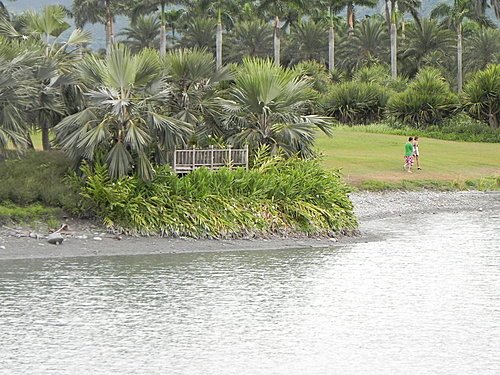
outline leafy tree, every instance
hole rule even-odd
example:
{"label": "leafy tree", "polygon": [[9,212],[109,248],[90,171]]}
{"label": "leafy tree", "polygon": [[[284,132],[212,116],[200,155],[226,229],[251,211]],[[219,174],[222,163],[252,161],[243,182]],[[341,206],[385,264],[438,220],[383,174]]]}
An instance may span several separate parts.
{"label": "leafy tree", "polygon": [[124,37],[123,43],[127,45],[131,50],[133,52],[137,52],[144,48],[153,48],[157,49],[159,45],[159,40],[158,31],[160,24],[156,17],[150,16],[140,16],[129,26],[123,29],[118,35]]}
{"label": "leafy tree", "polygon": [[279,27],[289,30],[291,26],[295,24],[300,20],[307,10],[306,1],[304,0],[263,0],[259,2],[259,12],[264,16],[267,21],[273,20],[277,17],[285,22]]}
{"label": "leafy tree", "polygon": [[302,60],[314,60],[324,62],[327,60],[328,52],[328,25],[324,23],[316,23],[312,21],[300,21],[292,30],[290,38],[291,39],[287,49],[289,59],[292,64]]}
{"label": "leafy tree", "polygon": [[315,115],[309,115],[305,114],[310,102],[314,97],[314,93],[311,89],[311,83],[306,79],[298,78],[295,72],[276,66],[272,61],[253,58],[245,58],[242,65],[237,71],[234,85],[230,89],[226,99],[221,101],[224,111],[222,117],[226,127],[234,131],[234,135],[229,138],[229,142],[237,146],[247,144],[253,147],[268,145],[274,154],[281,150],[287,155],[300,154],[303,158],[313,155],[314,140],[318,129],[330,135],[331,131],[331,125],[327,118]]}
{"label": "leafy tree", "polygon": [[388,60],[388,41],[387,32],[382,21],[376,17],[372,17],[361,21],[354,31],[354,35],[344,39],[341,43],[341,48],[339,52],[340,58],[340,65],[345,69],[352,71],[357,69],[362,66],[385,62]]}
{"label": "leafy tree", "polygon": [[500,30],[496,29],[482,29],[465,38],[464,43],[464,67],[466,71],[472,71],[483,70],[490,64],[500,62]]}
{"label": "leafy tree", "polygon": [[485,69],[474,74],[474,75],[465,86],[463,96],[464,106],[472,116],[478,119],[489,123],[492,128],[498,128],[500,121],[500,64],[492,64]]}
{"label": "leafy tree", "polygon": [[215,62],[213,55],[203,49],[181,49],[169,52],[161,61],[162,71],[168,78],[170,85],[170,95],[167,110],[175,118],[191,125],[195,131],[193,142],[203,142],[210,135],[222,136],[216,129],[220,121],[221,107],[217,99],[220,93],[218,89],[221,82],[226,81],[232,78],[228,68],[216,69]]}
{"label": "leafy tree", "polygon": [[32,98],[36,96],[36,82],[34,79],[31,68],[38,58],[22,43],[8,40],[4,37],[0,35],[0,150],[5,149],[10,143],[17,149],[22,150],[29,144],[28,129],[29,118],[26,109],[32,104]]}
{"label": "leafy tree", "polygon": [[355,22],[355,6],[361,6],[373,8],[377,6],[378,2],[377,0],[343,0],[346,6],[347,15],[346,16],[349,34],[351,34],[354,32]]}
{"label": "leafy tree", "polygon": [[444,79],[438,70],[431,68],[424,68],[418,72],[414,80],[410,83],[405,91],[392,95],[387,104],[387,110],[389,115],[403,122],[416,127],[424,128],[430,124],[438,124],[444,119],[454,114],[459,106],[458,97],[450,89],[449,85]]}
{"label": "leafy tree", "polygon": [[181,3],[181,1],[153,0],[134,0],[134,3],[131,8],[131,13],[132,25],[136,22],[139,16],[141,16],[155,12],[159,12],[159,25],[160,55],[165,55],[166,51],[166,27],[167,21],[166,8],[168,5],[172,5]]}
{"label": "leafy tree", "polygon": [[255,20],[251,21],[246,21],[238,22],[228,35],[226,46],[227,61],[240,62],[245,56],[258,57],[268,57],[272,55],[273,47],[273,27],[269,24],[262,21]]}
{"label": "leafy tree", "polygon": [[215,38],[216,20],[203,17],[197,17],[195,18],[191,18],[187,23],[180,42],[181,46],[185,48],[206,48],[215,53]]}
{"label": "leafy tree", "polygon": [[80,57],[79,48],[90,41],[90,34],[79,29],[74,30],[65,42],[60,39],[63,32],[69,28],[69,24],[65,22],[66,12],[60,5],[46,6],[40,13],[29,11],[24,14],[25,27],[23,31],[29,33],[28,35],[21,34],[10,24],[2,21],[2,32],[11,38],[16,39],[38,57],[31,68],[36,84],[36,94],[32,98],[30,107],[25,108],[30,116],[29,123],[41,129],[43,150],[50,149],[49,130],[67,114],[67,108],[64,94],[75,81],[72,72],[75,61]]}
{"label": "leafy tree", "polygon": [[389,90],[375,82],[366,82],[355,80],[332,86],[330,90],[323,98],[323,106],[326,114],[335,118],[342,123],[351,124],[364,124],[380,120],[389,97]]}
{"label": "leafy tree", "polygon": [[453,50],[454,39],[453,34],[450,30],[440,28],[434,20],[422,19],[420,27],[414,23],[408,30],[404,45],[404,52],[402,53],[403,71],[407,76],[414,76],[421,68],[437,58],[436,64],[443,65]]}
{"label": "leafy tree", "polygon": [[485,11],[488,7],[493,9],[496,17],[498,19],[500,19],[500,0],[475,0],[476,12],[479,16],[480,15],[484,16],[485,12]]}
{"label": "leafy tree", "polygon": [[462,58],[463,30],[463,25],[464,21],[468,20],[476,22],[483,26],[492,27],[495,25],[488,18],[483,15],[476,12],[473,1],[468,0],[454,0],[453,5],[442,3],[436,6],[431,13],[431,18],[437,18],[442,20],[442,24],[454,30],[457,36],[457,89],[460,93],[462,89],[463,81]]}
{"label": "leafy tree", "polygon": [[168,103],[170,92],[169,85],[162,79],[159,58],[155,51],[145,49],[133,56],[127,47],[119,44],[112,47],[110,53],[104,60],[93,56],[87,56],[78,67],[84,89],[88,97],[87,107],[80,111],[63,119],[55,128],[57,139],[65,153],[74,161],[88,160],[92,162],[101,160],[107,164],[110,176],[115,179],[132,171],[145,180],[151,179],[153,175],[152,161],[156,152],[163,155],[177,145],[185,143],[192,132],[192,126],[167,114],[163,103]]}
{"label": "leafy tree", "polygon": [[83,28],[87,23],[94,24],[99,23],[105,25],[106,43],[106,49],[108,53],[114,41],[114,24],[116,15],[124,14],[127,8],[128,0],[73,0],[71,11],[73,17],[77,28]]}

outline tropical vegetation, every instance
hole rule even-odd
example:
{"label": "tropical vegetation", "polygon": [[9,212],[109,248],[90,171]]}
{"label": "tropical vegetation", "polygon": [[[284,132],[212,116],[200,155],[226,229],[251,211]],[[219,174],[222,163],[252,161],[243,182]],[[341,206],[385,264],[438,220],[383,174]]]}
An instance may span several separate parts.
{"label": "tropical vegetation", "polygon": [[[376,7],[377,0],[335,1],[246,1],[74,0],[71,8],[54,5],[16,15],[8,12],[7,2],[0,2],[0,155],[29,153],[39,135],[43,150],[53,150],[73,171],[71,190],[82,193],[75,206],[106,220],[107,224],[130,232],[180,234],[214,237],[244,235],[245,228],[257,234],[303,231],[312,235],[353,228],[352,210],[344,201],[336,212],[336,203],[348,198],[337,173],[323,172],[317,160],[317,137],[330,137],[339,123],[354,127],[383,122],[387,132],[406,131],[470,141],[499,142],[500,64],[499,1],[457,0],[436,5],[428,18],[419,13],[421,1],[385,0],[384,13],[356,19],[357,6]],[[250,146],[251,171],[198,171],[178,179],[168,168],[175,148],[212,146]],[[90,48],[91,36],[84,28],[90,23],[102,23],[106,31],[106,51],[94,51]],[[314,198],[319,186],[309,184],[297,174],[327,180],[339,194],[327,193],[324,204]],[[119,33],[114,32],[117,16],[128,17],[131,23]],[[274,192],[262,192],[264,181]],[[46,201],[61,208],[67,203]],[[277,201],[280,189],[288,195]],[[296,191],[288,189],[282,181],[292,184]],[[70,16],[77,28],[71,32]],[[215,223],[216,211],[223,223]],[[16,201],[12,196],[0,199]],[[202,194],[195,198],[193,189]],[[209,214],[200,212],[204,206]]]}

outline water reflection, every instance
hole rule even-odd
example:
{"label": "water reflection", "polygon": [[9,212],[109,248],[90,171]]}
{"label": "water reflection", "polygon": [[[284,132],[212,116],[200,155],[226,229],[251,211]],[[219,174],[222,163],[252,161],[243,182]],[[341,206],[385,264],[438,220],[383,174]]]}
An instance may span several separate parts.
{"label": "water reflection", "polygon": [[363,230],[369,233],[383,233],[384,241],[355,244],[328,249],[192,254],[39,260],[13,260],[0,262],[0,374],[71,374],[75,373],[120,374],[381,374],[496,374],[500,372],[499,349],[500,310],[499,217],[481,213],[419,215],[417,227],[406,218],[391,218],[367,224]]}

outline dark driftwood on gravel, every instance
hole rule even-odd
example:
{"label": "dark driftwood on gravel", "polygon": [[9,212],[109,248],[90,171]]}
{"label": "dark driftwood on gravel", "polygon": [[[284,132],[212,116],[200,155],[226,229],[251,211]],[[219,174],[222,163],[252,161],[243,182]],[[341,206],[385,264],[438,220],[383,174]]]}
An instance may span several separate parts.
{"label": "dark driftwood on gravel", "polygon": [[[119,236],[109,233],[103,228],[88,222],[68,220],[68,227],[61,231],[64,237],[64,243],[59,246],[52,246],[40,240],[39,236],[30,236],[34,232],[29,228],[0,228],[0,259],[22,259],[60,257],[95,256],[130,255],[199,252],[237,251],[249,251],[274,249],[312,248],[337,246],[350,242],[365,242],[378,239],[369,237],[365,234],[357,237],[325,238],[280,238],[225,240],[197,240],[186,238],[139,237]],[[375,193],[361,192],[350,194],[362,228],[364,223],[386,217],[408,214],[409,212],[413,215],[443,212],[454,212],[478,210],[490,211],[497,214],[500,212],[500,192],[437,192],[426,191],[422,192],[393,192]]]}

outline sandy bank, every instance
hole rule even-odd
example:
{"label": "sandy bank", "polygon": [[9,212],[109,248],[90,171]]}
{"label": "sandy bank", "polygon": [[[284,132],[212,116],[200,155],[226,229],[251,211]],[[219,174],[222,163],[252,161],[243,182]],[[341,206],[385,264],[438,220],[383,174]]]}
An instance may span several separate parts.
{"label": "sandy bank", "polygon": [[[64,242],[60,245],[51,245],[43,238],[36,238],[36,234],[31,228],[8,228],[4,227],[0,229],[0,259],[22,259],[60,257],[97,256],[152,254],[192,252],[203,252],[280,249],[330,247],[358,241],[364,242],[377,239],[363,234],[363,224],[369,221],[378,220],[385,217],[401,215],[410,212],[414,215],[430,213],[479,210],[500,213],[500,192],[436,192],[427,191],[423,192],[395,192],[373,193],[361,192],[350,194],[355,207],[355,211],[360,221],[361,235],[353,238],[328,239],[324,238],[282,238],[226,240],[196,240],[188,238],[131,237],[123,236],[118,237],[108,233],[103,228],[76,221],[68,221],[69,230],[64,233]],[[41,235],[47,235],[41,231]]]}

